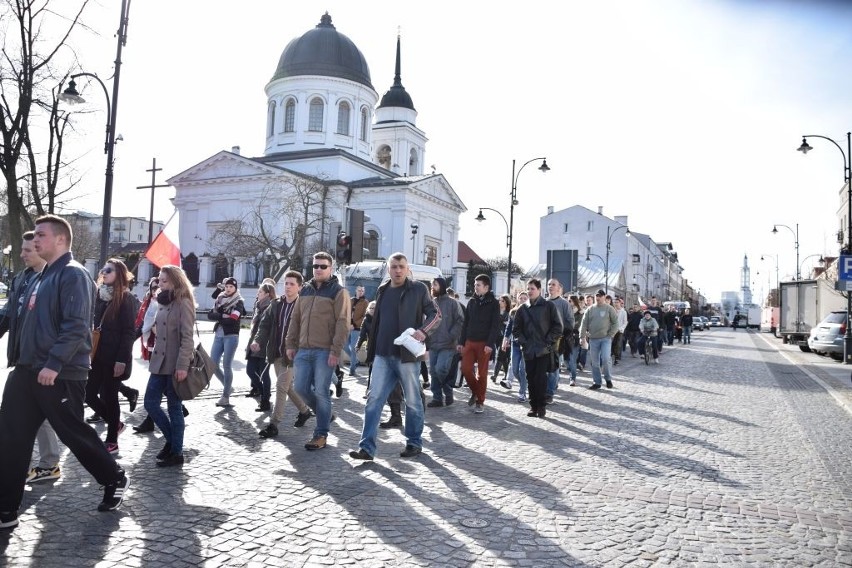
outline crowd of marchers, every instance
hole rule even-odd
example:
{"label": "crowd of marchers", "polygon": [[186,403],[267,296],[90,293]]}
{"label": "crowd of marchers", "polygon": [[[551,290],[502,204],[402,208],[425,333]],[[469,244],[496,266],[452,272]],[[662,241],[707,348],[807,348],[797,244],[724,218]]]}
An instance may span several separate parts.
{"label": "crowd of marchers", "polygon": [[[412,459],[422,453],[425,410],[453,406],[463,376],[471,395],[466,403],[476,415],[485,412],[489,380],[509,391],[517,389],[517,401],[529,404],[528,417],[545,418],[561,381],[560,369],[565,365],[567,385],[575,387],[578,372],[590,367],[593,381],[589,389],[613,388],[612,368],[627,350],[634,356],[651,348],[655,362],[665,344],[671,345],[678,326],[681,341],[690,342],[691,316],[664,311],[653,297],[648,306],[625,309],[622,299],[599,290],[594,296],[565,295],[560,281],[531,279],[515,298],[493,294],[489,275],[475,277],[473,294],[465,306],[443,278],[435,278],[429,286],[411,277],[406,255],[393,253],[387,261],[388,275],[371,301],[358,286],[353,297],[336,277],[333,257],[324,251],[312,256],[312,278],[305,281],[301,273],[290,270],[283,275],[283,294],[278,296],[276,282],[266,279],[256,291],[245,357],[251,397],[259,398],[258,412],[269,413],[269,421],[257,434],[264,439],[277,436],[289,403],[294,408],[296,428],[315,420],[313,431],[303,448],[314,452],[328,447],[329,433],[335,420],[333,395],[342,396],[342,356],[348,356],[349,377],[358,378],[359,352],[366,346],[367,389],[360,443],[348,455],[355,460],[374,460],[380,428],[402,427],[407,442],[399,457]],[[71,257],[72,229],[64,219],[50,215],[37,219],[34,230],[23,235],[21,256],[27,268],[14,279],[0,323],[0,337],[7,332],[9,373],[0,410],[0,529],[15,528],[25,485],[60,478],[58,437],[105,490],[98,511],[112,511],[120,506],[130,486],[129,472],[117,463],[119,435],[126,429],[118,403],[122,393],[134,411],[141,393],[127,386],[137,342],[150,373],[143,400],[147,417],[133,429],[140,435],[159,430],[164,443],[155,460],[158,467],[184,466],[185,408],[175,386],[186,379],[198,332],[193,287],[181,267],[164,265],[151,281],[141,302],[131,294],[133,275],[121,259],[108,259],[95,280]],[[214,324],[210,355],[223,390],[215,405],[230,412],[234,385],[233,362],[248,311],[235,278],[226,278],[213,290],[214,306],[206,315]],[[91,425],[105,422],[105,440]],[[38,462],[30,464],[35,443],[38,447]],[[391,409],[389,419],[381,421],[385,404]],[[94,412],[84,419],[85,404]],[[425,388],[432,392],[427,404]]]}

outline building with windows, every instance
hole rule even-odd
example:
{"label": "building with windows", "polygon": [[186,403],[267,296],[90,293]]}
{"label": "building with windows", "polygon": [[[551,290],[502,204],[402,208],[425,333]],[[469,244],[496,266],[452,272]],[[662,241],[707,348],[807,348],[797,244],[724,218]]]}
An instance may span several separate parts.
{"label": "building with windows", "polygon": [[[411,97],[401,83],[401,40],[396,43],[396,67],[392,85],[381,99],[373,86],[367,61],[353,42],[336,29],[328,12],[315,28],[288,42],[265,90],[267,97],[264,156],[242,156],[238,147],[219,152],[167,180],[177,191],[173,202],[180,214],[180,240],[185,269],[193,282],[202,286],[214,284],[222,274],[233,275],[244,285],[254,285],[265,276],[265,257],[286,251],[295,268],[302,269],[312,253],[321,250],[334,251],[337,234],[345,230],[348,208],[366,212],[364,245],[370,258],[385,258],[395,251],[404,251],[412,263],[434,265],[449,275],[457,261],[459,217],[467,209],[444,176],[432,169],[424,172],[427,137],[416,125],[417,114]],[[274,241],[274,247],[259,245],[245,249],[262,229],[266,242]],[[233,237],[242,230],[242,239]]]}

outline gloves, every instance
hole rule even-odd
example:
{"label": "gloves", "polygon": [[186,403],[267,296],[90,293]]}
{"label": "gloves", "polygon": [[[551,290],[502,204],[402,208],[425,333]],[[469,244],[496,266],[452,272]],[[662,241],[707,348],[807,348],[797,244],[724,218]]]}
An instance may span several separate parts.
{"label": "gloves", "polygon": [[398,337],[394,340],[394,344],[402,346],[414,356],[419,357],[425,354],[426,350],[425,344],[417,340],[413,337],[414,329],[412,328],[408,328]]}

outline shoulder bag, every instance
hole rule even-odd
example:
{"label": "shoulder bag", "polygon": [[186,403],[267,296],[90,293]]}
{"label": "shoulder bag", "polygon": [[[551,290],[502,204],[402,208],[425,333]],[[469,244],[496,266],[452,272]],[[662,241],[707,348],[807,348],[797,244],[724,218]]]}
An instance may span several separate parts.
{"label": "shoulder bag", "polygon": [[214,374],[215,366],[212,360],[204,347],[200,341],[200,334],[196,321],[195,328],[199,341],[194,349],[187,372],[186,380],[179,382],[173,375],[172,380],[173,387],[179,398],[184,401],[193,399],[200,393],[208,387]]}

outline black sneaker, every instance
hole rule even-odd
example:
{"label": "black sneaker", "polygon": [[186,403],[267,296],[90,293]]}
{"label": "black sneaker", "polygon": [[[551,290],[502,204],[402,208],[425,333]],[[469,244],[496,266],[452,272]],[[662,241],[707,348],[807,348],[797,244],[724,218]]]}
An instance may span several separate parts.
{"label": "black sneaker", "polygon": [[299,413],[296,421],[294,424],[295,427],[303,427],[307,420],[314,416],[312,412],[309,410],[305,413]]}
{"label": "black sneaker", "polygon": [[596,390],[601,388],[601,385],[599,384],[593,384],[589,386],[588,389],[592,390]]}
{"label": "black sneaker", "polygon": [[422,448],[416,446],[410,445],[406,445],[405,450],[400,453],[400,457],[406,458],[410,457],[414,457],[422,453]]}
{"label": "black sneaker", "polygon": [[259,406],[254,410],[257,412],[266,412],[271,411],[271,404],[268,402],[261,402]]}
{"label": "black sneaker", "polygon": [[545,399],[545,403],[548,404],[553,404],[554,400],[552,395],[546,395]]}
{"label": "black sneaker", "polygon": [[343,392],[342,377],[342,372],[341,375],[335,385],[335,394],[337,398],[341,397]]}
{"label": "black sneaker", "polygon": [[401,415],[391,415],[389,419],[385,422],[381,422],[379,426],[382,429],[388,429],[402,427],[403,423]]}
{"label": "black sneaker", "polygon": [[6,529],[11,530],[19,524],[18,518],[18,514],[15,510],[10,512],[0,512],[0,529]]}
{"label": "black sneaker", "polygon": [[469,399],[467,403],[468,406],[472,406],[475,404],[476,400],[476,395],[474,394],[472,394]]}
{"label": "black sneaker", "polygon": [[157,466],[159,467],[182,466],[184,463],[184,458],[183,454],[174,454],[172,453],[162,460],[157,462]]}
{"label": "black sneaker", "polygon": [[433,400],[426,404],[427,408],[430,408],[443,407],[445,402],[437,400]]}
{"label": "black sneaker", "polygon": [[261,393],[255,389],[251,389],[245,396],[247,398],[252,398],[259,397]]}
{"label": "black sneaker", "polygon": [[93,424],[94,423],[99,423],[104,422],[104,420],[99,414],[95,413],[85,419],[87,423]]}
{"label": "black sneaker", "polygon": [[609,389],[613,388],[613,383],[610,381],[606,381],[606,387]]}
{"label": "black sneaker", "polygon": [[171,444],[167,442],[161,450],[156,457],[157,461],[165,460],[171,453]]}
{"label": "black sneaker", "polygon": [[98,506],[98,511],[102,512],[111,511],[117,509],[121,504],[128,488],[130,484],[129,479],[126,472],[122,474],[122,478],[116,482],[108,485],[104,487],[104,495],[103,500]]}
{"label": "black sneaker", "polygon": [[271,423],[259,432],[259,436],[262,438],[270,438],[274,437],[278,435],[278,429],[275,425]]}
{"label": "black sneaker", "polygon": [[359,449],[358,451],[350,451],[349,456],[354,459],[367,461],[371,461],[375,458],[363,449]]}
{"label": "black sneaker", "polygon": [[189,413],[189,412],[185,405],[182,404],[182,412],[184,417],[188,417]]}

